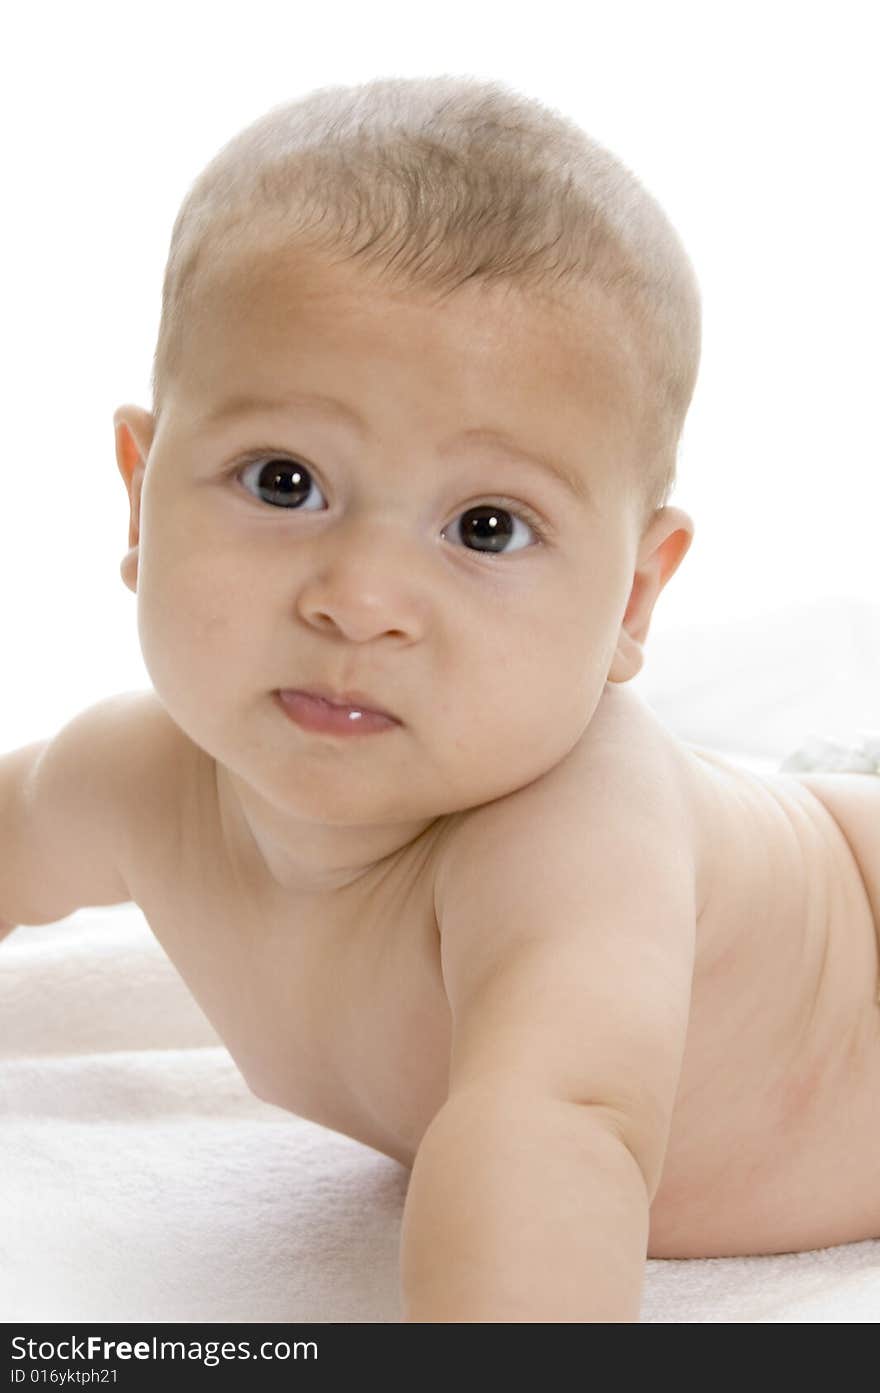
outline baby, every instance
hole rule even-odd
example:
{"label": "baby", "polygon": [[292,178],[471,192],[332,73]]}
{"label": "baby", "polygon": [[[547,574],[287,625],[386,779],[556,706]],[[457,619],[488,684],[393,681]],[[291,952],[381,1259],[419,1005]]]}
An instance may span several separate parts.
{"label": "baby", "polygon": [[627,684],[640,670],[654,606],[693,540],[691,517],[666,503],[700,356],[700,299],[690,262],[663,212],[630,172],[567,119],[497,84],[447,77],[325,89],[270,112],[227,144],[191,186],[172,231],[153,377],[154,411],[123,405],[115,414],[117,460],[130,500],[129,548],[120,573],[137,598],[138,635],[153,688],[101,700],[57,733],[0,758],[0,910],[5,928],[59,921],[80,907],[135,902],[258,1097],[364,1143],[412,1168],[400,1242],[404,1319],[420,1322],[636,1322],[646,1258],[773,1254],[880,1236],[880,779],[838,772],[757,775],[674,737]]}

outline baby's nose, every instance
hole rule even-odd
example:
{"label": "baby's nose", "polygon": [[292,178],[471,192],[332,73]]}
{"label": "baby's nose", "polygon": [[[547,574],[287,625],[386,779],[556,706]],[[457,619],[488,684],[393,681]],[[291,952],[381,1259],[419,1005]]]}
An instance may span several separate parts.
{"label": "baby's nose", "polygon": [[335,545],[322,548],[317,555],[315,568],[301,584],[297,600],[298,613],[306,622],[324,631],[337,631],[353,641],[363,642],[385,635],[404,641],[414,641],[423,631],[425,619],[424,587],[420,585],[419,570],[412,558],[406,559],[399,555],[388,529],[377,529],[372,541],[361,538],[356,546],[346,547]]}

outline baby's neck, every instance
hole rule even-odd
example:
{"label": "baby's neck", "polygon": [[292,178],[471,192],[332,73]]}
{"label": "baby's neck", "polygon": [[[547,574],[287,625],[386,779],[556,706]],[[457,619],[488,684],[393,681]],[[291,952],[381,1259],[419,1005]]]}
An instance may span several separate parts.
{"label": "baby's neck", "polygon": [[369,825],[330,825],[283,814],[224,766],[216,764],[219,820],[228,852],[248,874],[270,882],[287,894],[307,898],[334,893],[368,881],[391,867],[398,858],[443,819],[442,815],[410,822]]}

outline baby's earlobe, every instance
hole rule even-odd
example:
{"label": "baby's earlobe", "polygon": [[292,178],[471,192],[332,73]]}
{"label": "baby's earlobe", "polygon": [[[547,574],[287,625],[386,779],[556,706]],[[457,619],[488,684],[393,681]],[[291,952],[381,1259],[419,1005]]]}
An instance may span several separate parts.
{"label": "baby's earlobe", "polygon": [[138,563],[138,547],[134,546],[127,551],[120,564],[120,574],[124,583],[133,593],[137,593]]}
{"label": "baby's earlobe", "polygon": [[642,643],[633,638],[624,627],[620,633],[617,645],[606,681],[614,683],[623,683],[630,680],[640,672],[644,663],[644,649]]}

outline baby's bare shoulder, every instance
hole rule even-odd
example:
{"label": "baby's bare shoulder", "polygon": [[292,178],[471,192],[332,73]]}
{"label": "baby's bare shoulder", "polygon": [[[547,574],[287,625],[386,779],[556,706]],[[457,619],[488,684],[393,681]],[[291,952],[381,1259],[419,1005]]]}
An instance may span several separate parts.
{"label": "baby's bare shoulder", "polygon": [[119,869],[128,886],[138,879],[142,865],[156,862],[162,845],[175,843],[186,791],[193,783],[193,775],[201,753],[172,719],[152,689],[125,691],[106,699],[80,716],[74,728],[79,730],[77,753],[80,764],[93,770],[97,791],[116,823],[114,836]]}
{"label": "baby's bare shoulder", "polygon": [[470,1088],[507,1077],[512,1087],[538,1087],[565,1098],[598,1102],[619,1122],[655,1187],[687,1027],[697,914],[694,837],[688,806],[662,742],[639,718],[638,707],[613,695],[576,748],[552,770],[523,789],[474,811],[453,836],[436,897],[443,977],[454,1025],[450,1090]]}
{"label": "baby's bare shoulder", "polygon": [[145,821],[156,808],[174,806],[174,788],[180,766],[180,742],[172,740],[168,719],[152,692],[125,692],[105,698],[76,714],[53,737],[24,748],[13,757],[29,764],[7,840],[12,846],[13,883],[2,888],[16,922],[32,924],[50,923],[86,906],[122,903],[130,897],[130,871],[137,849],[149,840],[154,823]]}

